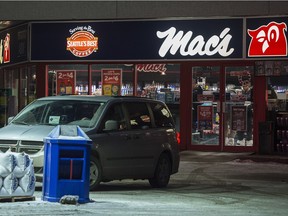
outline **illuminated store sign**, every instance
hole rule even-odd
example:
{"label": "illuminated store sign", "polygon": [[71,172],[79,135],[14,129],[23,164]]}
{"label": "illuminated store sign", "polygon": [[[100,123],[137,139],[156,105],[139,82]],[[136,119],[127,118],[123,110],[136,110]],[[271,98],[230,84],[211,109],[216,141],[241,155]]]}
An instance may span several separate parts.
{"label": "illuminated store sign", "polygon": [[157,37],[164,40],[159,50],[159,55],[164,58],[168,52],[172,55],[174,55],[178,52],[183,56],[193,56],[197,55],[202,56],[212,56],[218,54],[223,57],[229,57],[233,52],[235,48],[229,48],[230,42],[232,38],[232,34],[229,34],[230,28],[225,28],[219,35],[215,35],[215,34],[208,38],[206,38],[202,35],[193,35],[193,31],[188,31],[184,36],[184,31],[179,31],[177,32],[176,28],[172,27],[163,32],[159,31],[157,33]]}
{"label": "illuminated store sign", "polygon": [[7,33],[5,39],[0,39],[0,64],[7,63],[11,62],[10,61],[10,35],[11,34]]}
{"label": "illuminated store sign", "polygon": [[166,64],[137,64],[136,66],[136,70],[139,72],[156,72],[165,73],[167,71]]}
{"label": "illuminated store sign", "polygon": [[288,34],[287,29],[288,21],[288,17],[282,16],[284,17],[261,17],[259,18],[255,17],[246,19],[246,54],[247,58],[263,58],[267,59],[276,57],[280,59],[286,59],[288,54],[287,47],[287,40]]}
{"label": "illuminated store sign", "polygon": [[86,57],[97,51],[98,47],[98,38],[93,35],[96,32],[90,27],[92,26],[78,26],[75,28],[68,31],[72,34],[71,37],[67,38],[67,44],[66,49],[70,51],[74,56],[79,57]]}
{"label": "illuminated store sign", "polygon": [[3,68],[17,63],[26,62],[28,61],[28,51],[27,46],[28,48],[28,24],[24,24],[19,26],[7,29],[0,32],[0,67]]}
{"label": "illuminated store sign", "polygon": [[[243,26],[244,20],[240,18],[235,18],[231,19],[211,19],[177,20],[121,21],[85,22],[31,22],[31,61],[117,61],[121,60],[125,61],[134,60],[164,60],[205,59],[239,59],[243,58]],[[53,40],[47,40],[43,44],[43,38],[53,38]]]}
{"label": "illuminated store sign", "polygon": [[287,56],[287,39],[285,33],[287,31],[287,27],[286,23],[283,22],[279,23],[275,22],[271,22],[267,25],[263,25],[258,28],[254,30],[248,29],[247,31],[249,35],[251,38],[250,44],[248,50],[248,56],[251,57],[279,56]]}

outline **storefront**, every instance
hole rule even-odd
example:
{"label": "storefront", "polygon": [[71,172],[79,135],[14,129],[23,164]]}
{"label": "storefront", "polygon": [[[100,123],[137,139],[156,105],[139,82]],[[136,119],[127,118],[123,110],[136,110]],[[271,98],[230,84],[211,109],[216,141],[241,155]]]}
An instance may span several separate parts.
{"label": "storefront", "polygon": [[[287,17],[276,17],[262,18],[187,19],[183,20],[158,20],[66,22],[32,22],[25,24],[21,32],[18,27],[0,33],[2,52],[0,71],[1,115],[1,126],[7,123],[8,116],[15,115],[19,110],[37,97],[60,94],[114,95],[147,97],[165,101],[172,111],[177,127],[181,134],[181,149],[196,150],[231,151],[249,151],[271,153],[287,152],[286,120],[288,83],[284,82],[288,74],[287,47]],[[272,131],[277,126],[273,122],[278,116],[281,126],[277,140]],[[269,98],[273,89],[277,90],[277,99]],[[14,59],[19,53],[24,52],[21,59]],[[7,34],[10,38],[10,49],[7,45]],[[270,142],[260,140],[265,135]],[[6,60],[10,54],[10,61]]]}

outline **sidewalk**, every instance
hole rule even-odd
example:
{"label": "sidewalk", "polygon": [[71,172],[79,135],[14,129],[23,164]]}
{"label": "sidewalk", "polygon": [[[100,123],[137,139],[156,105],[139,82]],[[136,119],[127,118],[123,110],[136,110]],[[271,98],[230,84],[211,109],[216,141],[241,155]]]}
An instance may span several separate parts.
{"label": "sidewalk", "polygon": [[251,160],[255,162],[268,162],[281,163],[288,164],[288,157],[287,153],[286,155],[268,155],[254,154],[255,153],[248,155],[239,157],[239,160]]}
{"label": "sidewalk", "polygon": [[180,153],[180,157],[181,161],[185,161],[206,162],[223,162],[237,160],[241,161],[250,160],[256,162],[271,162],[288,164],[288,154],[284,155],[271,155],[257,154],[253,152],[242,152],[238,153],[224,152],[209,152],[186,150],[188,151],[181,151]]}

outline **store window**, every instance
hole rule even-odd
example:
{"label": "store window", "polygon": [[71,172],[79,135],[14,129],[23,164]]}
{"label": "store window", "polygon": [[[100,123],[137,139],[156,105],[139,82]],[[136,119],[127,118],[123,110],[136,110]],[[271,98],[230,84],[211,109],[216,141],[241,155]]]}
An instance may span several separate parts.
{"label": "store window", "polygon": [[20,110],[36,99],[36,67],[34,66],[26,66],[19,68],[20,74],[20,91],[19,104],[19,108]]}
{"label": "store window", "polygon": [[18,99],[19,93],[18,95],[19,79],[19,71],[16,67],[16,69],[4,69],[2,72],[3,82],[1,83],[0,90],[0,126],[3,126],[7,124],[7,120],[9,116],[14,116],[18,113],[19,107],[18,103]]}
{"label": "store window", "polygon": [[28,80],[28,74],[27,67],[21,67],[23,68],[19,68],[20,72],[20,90],[19,105],[19,109],[23,109],[28,103],[28,85],[29,87]]}
{"label": "store window", "polygon": [[49,96],[53,95],[68,94],[88,94],[89,87],[88,70],[88,65],[78,64],[66,64],[64,65],[58,64],[54,65],[48,65],[48,94]]}
{"label": "store window", "polygon": [[4,126],[7,122],[8,117],[14,116],[22,109],[31,102],[36,99],[36,66],[25,66],[17,68],[9,69],[5,69],[1,70],[0,75],[1,79],[0,80],[0,127]]}
{"label": "store window", "polygon": [[133,94],[133,90],[134,64],[96,64],[91,66],[92,85],[91,86],[93,95],[103,95],[103,94],[107,95],[132,96]]}
{"label": "store window", "polygon": [[286,76],[272,76],[267,78],[267,83],[268,105],[268,122],[273,122],[274,125],[275,135],[274,134],[275,139],[272,146],[272,152],[279,154],[287,154],[288,150],[288,80]]}
{"label": "store window", "polygon": [[220,66],[196,66],[192,68],[192,79],[191,83],[193,91],[192,94],[192,145],[219,145],[220,119],[219,111],[220,103]]}
{"label": "store window", "polygon": [[253,146],[253,90],[254,66],[244,66],[238,67],[234,67],[225,67],[226,81],[226,88],[225,90],[227,95],[225,105],[224,117],[225,119],[224,124],[225,146]]}
{"label": "store window", "polygon": [[137,96],[147,97],[149,98],[161,100],[169,104],[179,103],[180,99],[180,64],[136,64],[137,82]]}
{"label": "store window", "polygon": [[270,76],[272,77],[267,77],[267,87],[268,105],[268,111],[288,111],[288,80],[286,76]]}
{"label": "store window", "polygon": [[27,90],[28,98],[27,102],[26,106],[27,105],[36,99],[36,89],[37,91],[36,81],[37,77],[36,76],[36,66],[34,65],[32,66],[28,66],[27,71],[27,86],[28,84]]}
{"label": "store window", "polygon": [[171,64],[139,64],[135,65],[135,68],[137,80],[137,90],[136,95],[138,96],[150,98],[160,100],[166,103],[170,110],[173,116],[176,125],[176,129],[180,132],[180,115],[179,111],[180,95],[180,64]]}
{"label": "store window", "polygon": [[274,134],[270,135],[275,138],[272,141],[271,149],[274,153],[282,155],[287,155],[288,147],[288,85],[288,81],[287,77],[288,73],[288,61],[255,61],[256,71],[256,76],[265,76],[267,85],[266,88],[266,96],[268,100],[267,107],[267,124],[271,124],[274,130]]}
{"label": "store window", "polygon": [[3,127],[5,124],[6,120],[6,116],[7,108],[6,109],[7,103],[7,95],[6,97],[7,92],[4,87],[4,70],[0,70],[0,127]]}
{"label": "store window", "polygon": [[287,80],[288,72],[288,61],[256,61],[255,64],[256,69],[256,73],[255,76],[266,76],[267,89],[268,105],[268,111],[287,111],[288,109],[287,103],[288,99],[288,78]]}
{"label": "store window", "polygon": [[[180,117],[179,113],[180,91],[180,64],[94,64],[90,65],[80,64],[69,64],[65,65],[59,64],[48,65],[48,88],[49,95],[68,94],[74,94],[85,95],[89,94],[94,95],[105,95],[138,96],[156,99],[163,101],[167,104],[173,116],[176,125],[176,129],[180,131]],[[133,89],[135,85],[137,89]]]}
{"label": "store window", "polygon": [[73,88],[67,92],[67,86],[66,89],[66,93],[70,94],[87,95],[89,94],[89,82],[88,69],[88,65],[78,65],[74,73],[73,71],[73,76],[75,76],[74,80],[73,78],[75,85],[75,91],[73,91],[74,85],[73,87],[73,82],[69,83],[68,81],[68,88]]}

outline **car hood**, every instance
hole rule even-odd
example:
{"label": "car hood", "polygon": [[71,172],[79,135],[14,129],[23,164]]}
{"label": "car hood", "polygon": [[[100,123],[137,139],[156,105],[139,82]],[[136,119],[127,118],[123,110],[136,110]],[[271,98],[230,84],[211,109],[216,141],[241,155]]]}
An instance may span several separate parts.
{"label": "car hood", "polygon": [[39,141],[43,141],[43,138],[47,136],[55,127],[56,126],[38,125],[30,126],[24,125],[20,125],[10,124],[0,129],[0,140],[28,140]]}

